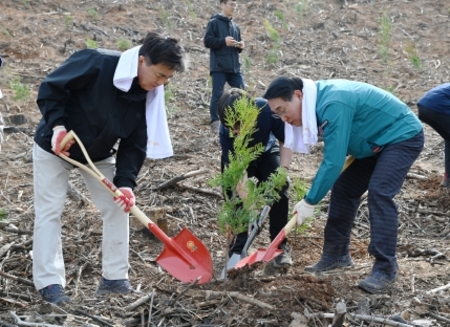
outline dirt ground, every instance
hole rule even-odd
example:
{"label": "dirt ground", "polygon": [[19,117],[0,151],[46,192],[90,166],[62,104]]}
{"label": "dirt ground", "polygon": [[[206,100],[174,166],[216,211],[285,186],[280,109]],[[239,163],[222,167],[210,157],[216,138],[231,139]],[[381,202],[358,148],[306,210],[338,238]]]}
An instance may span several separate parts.
{"label": "dirt ground", "polygon": [[[219,172],[220,152],[217,138],[210,133],[208,107],[211,91],[209,76],[209,52],[203,45],[202,38],[208,19],[219,10],[218,0],[150,1],[146,0],[84,1],[62,0],[1,0],[0,5],[0,53],[7,65],[0,69],[0,88],[5,96],[0,101],[0,110],[8,126],[0,155],[0,207],[7,215],[0,224],[0,326],[155,326],[328,326],[337,303],[344,302],[347,308],[346,326],[450,326],[449,288],[437,289],[450,283],[449,262],[449,191],[439,187],[443,166],[443,140],[426,125],[426,144],[396,199],[399,206],[398,260],[400,267],[397,281],[385,295],[370,295],[357,288],[358,282],[369,274],[373,261],[367,251],[369,236],[367,202],[363,199],[352,233],[351,254],[355,262],[354,268],[319,276],[304,273],[304,267],[320,258],[328,198],[323,201],[319,216],[304,233],[290,235],[294,267],[280,272],[262,265],[225,282],[218,280],[224,261],[225,236],[218,232],[216,221],[217,210],[222,200],[219,189],[210,187],[208,181]],[[167,104],[175,156],[162,160],[147,160],[138,177],[137,206],[150,217],[163,213],[167,219],[171,237],[186,227],[207,245],[213,260],[216,277],[209,283],[201,285],[183,284],[162,270],[155,261],[164,246],[146,232],[133,217],[130,247],[130,282],[143,293],[97,300],[94,294],[101,276],[101,221],[78,172],[74,169],[70,182],[86,199],[68,195],[64,213],[63,239],[68,293],[74,303],[61,309],[43,303],[32,284],[33,177],[31,152],[34,130],[41,116],[35,102],[38,87],[43,78],[75,51],[90,45],[118,50],[125,40],[136,46],[150,29],[178,38],[188,53],[190,66],[188,71],[173,78]],[[295,0],[265,1],[239,1],[235,20],[240,26],[247,48],[241,55],[245,80],[254,95],[260,95],[274,77],[284,74],[315,79],[343,78],[367,82],[391,91],[416,111],[416,102],[428,89],[450,80],[450,5],[447,1]],[[311,180],[321,160],[320,143],[309,155],[295,155],[290,177]],[[202,172],[171,187],[158,190],[158,185],[179,175],[201,169]],[[19,80],[30,92],[29,97],[20,97],[11,82]],[[268,235],[266,230],[256,240],[252,249],[269,246]],[[275,38],[269,26],[279,33]]]}

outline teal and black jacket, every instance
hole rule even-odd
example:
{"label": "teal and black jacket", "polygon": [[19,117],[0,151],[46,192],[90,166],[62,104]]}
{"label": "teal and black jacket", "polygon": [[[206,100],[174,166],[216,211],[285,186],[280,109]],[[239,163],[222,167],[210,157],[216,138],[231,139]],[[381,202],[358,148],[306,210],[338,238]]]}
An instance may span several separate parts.
{"label": "teal and black jacket", "polygon": [[316,81],[317,91],[316,114],[319,131],[323,136],[324,144],[323,159],[310,189],[305,198],[308,203],[317,204],[327,193],[331,189],[341,172],[347,155],[351,155],[357,159],[372,156],[380,152],[386,146],[404,141],[417,135],[423,128],[422,124],[409,107],[390,93],[381,89],[365,83],[342,80]]}

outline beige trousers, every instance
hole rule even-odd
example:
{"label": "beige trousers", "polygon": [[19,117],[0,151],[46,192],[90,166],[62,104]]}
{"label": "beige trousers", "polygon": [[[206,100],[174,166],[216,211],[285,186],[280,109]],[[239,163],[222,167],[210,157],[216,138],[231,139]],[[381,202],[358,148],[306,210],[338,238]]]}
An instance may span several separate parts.
{"label": "beige trousers", "polygon": [[[33,248],[33,278],[35,285],[38,290],[52,284],[59,284],[65,287],[65,270],[63,256],[63,246],[61,238],[62,216],[68,185],[70,170],[75,167],[69,163],[34,144],[33,153],[34,187],[34,200],[35,214]],[[87,186],[93,201],[99,210],[103,221],[102,240],[102,275],[106,280],[128,279],[129,232],[129,216],[114,203],[112,194],[100,183],[87,173],[80,169],[81,174]],[[115,173],[115,158],[111,157],[104,160],[96,162],[96,166],[106,178],[112,181]],[[74,226],[68,226],[68,232],[74,231]]]}

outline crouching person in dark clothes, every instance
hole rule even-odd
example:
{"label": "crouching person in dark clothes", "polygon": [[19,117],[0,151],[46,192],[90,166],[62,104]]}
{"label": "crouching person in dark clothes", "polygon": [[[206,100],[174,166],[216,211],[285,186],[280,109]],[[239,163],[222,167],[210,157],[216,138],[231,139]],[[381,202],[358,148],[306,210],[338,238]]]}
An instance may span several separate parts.
{"label": "crouching person in dark clothes", "polygon": [[[154,99],[164,97],[164,85],[174,73],[184,71],[183,50],[175,39],[161,36],[155,33],[149,33],[141,45],[123,52],[99,49],[87,49],[76,52],[59,67],[45,78],[39,88],[37,103],[43,116],[35,133],[33,155],[34,184],[35,194],[34,202],[35,212],[33,252],[33,277],[35,285],[44,300],[58,305],[71,300],[64,290],[66,281],[61,238],[62,214],[67,191],[70,171],[74,166],[57,156],[62,153],[79,162],[87,163],[79,145],[72,140],[60,151],[60,142],[69,130],[73,130],[81,140],[93,162],[103,175],[114,183],[124,195],[113,199],[109,191],[89,174],[80,170],[94,203],[100,211],[103,222],[102,241],[102,275],[96,295],[100,296],[116,293],[126,293],[134,291],[128,279],[129,233],[129,212],[135,201],[133,189],[136,185],[136,178],[146,157],[159,158],[172,154],[164,105],[160,106]],[[160,111],[162,120],[157,122],[149,120],[151,112]],[[159,128],[163,139],[150,139],[155,127]],[[166,149],[151,149],[152,144],[166,144]],[[117,154],[114,147],[119,139]]]}
{"label": "crouching person in dark clothes", "polygon": [[[372,85],[345,80],[333,80],[315,81],[291,77],[277,77],[269,86],[264,96],[268,101],[272,111],[291,128],[285,129],[285,144],[295,152],[308,153],[308,147],[317,143],[319,133],[323,135],[324,146],[322,162],[317,172],[310,189],[305,196],[295,207],[299,225],[313,215],[315,206],[326,194],[332,188],[327,222],[325,228],[322,258],[315,264],[304,269],[315,273],[353,265],[349,250],[351,230],[363,194],[368,190],[368,202],[371,238],[368,250],[375,260],[370,276],[361,281],[359,286],[366,291],[372,293],[382,293],[395,281],[398,268],[396,253],[398,226],[398,218],[397,207],[393,199],[400,190],[410,168],[422,150],[424,142],[423,129],[422,125],[414,113],[403,103],[391,94]],[[346,170],[341,173],[347,154],[354,156],[355,160]]]}
{"label": "crouching person in dark clothes", "polygon": [[[256,132],[251,136],[250,147],[260,144],[264,145],[265,151],[256,159],[250,163],[247,169],[247,174],[248,178],[255,177],[260,181],[266,181],[272,173],[276,172],[280,165],[288,169],[290,165],[292,155],[292,151],[286,148],[281,147],[284,141],[284,125],[282,121],[273,117],[266,100],[259,98],[255,98],[255,104],[260,110],[255,128]],[[247,96],[245,91],[237,88],[233,88],[224,92],[220,98],[218,104],[218,110],[221,123],[219,135],[222,152],[221,161],[221,171],[229,164],[229,156],[233,151],[234,138],[230,137],[230,128],[235,134],[239,133],[239,126],[227,126],[226,119],[227,111],[231,110],[235,110],[234,103],[243,97]],[[288,185],[280,191],[280,198],[277,202],[273,203],[269,213],[270,225],[269,229],[271,242],[272,242],[287,223],[288,218],[289,204],[287,194]],[[284,268],[292,266],[292,260],[286,239],[278,246],[283,252],[273,260],[273,265],[278,268]],[[229,252],[230,258],[234,254],[240,254],[246,242],[248,235],[247,231],[237,235],[236,239],[231,244],[231,248]]]}
{"label": "crouching person in dark clothes", "polygon": [[443,187],[450,188],[450,83],[445,83],[434,88],[428,91],[417,103],[419,116],[419,119],[434,129],[444,140],[444,169],[445,169],[441,185]]}

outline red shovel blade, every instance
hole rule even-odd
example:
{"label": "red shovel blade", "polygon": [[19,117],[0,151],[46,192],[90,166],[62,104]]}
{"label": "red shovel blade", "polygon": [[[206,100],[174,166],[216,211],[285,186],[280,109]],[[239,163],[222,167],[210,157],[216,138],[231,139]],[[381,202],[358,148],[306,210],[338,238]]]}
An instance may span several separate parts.
{"label": "red shovel blade", "polygon": [[265,262],[269,261],[273,259],[277,256],[282,253],[282,250],[278,249],[274,250],[271,255],[268,255],[268,251],[264,248],[258,248],[258,250],[254,253],[247,257],[239,261],[234,267],[235,268],[241,268],[247,265],[249,266],[255,263],[256,262]]}
{"label": "red shovel blade", "polygon": [[297,222],[297,213],[287,224],[279,233],[276,237],[271,243],[267,249],[259,248],[258,251],[247,257],[238,262],[233,268],[241,268],[247,265],[251,265],[257,262],[267,262],[273,259],[283,251],[277,248],[286,237],[287,235],[296,224]]}
{"label": "red shovel blade", "polygon": [[[211,280],[213,275],[213,263],[210,255],[204,244],[187,229],[183,228],[181,232],[176,236],[172,238],[168,238],[164,240],[165,246],[162,253],[157,257],[156,262],[174,277],[183,282],[190,283],[199,278],[198,284],[202,284]],[[150,230],[154,231],[154,228],[149,227]]]}

